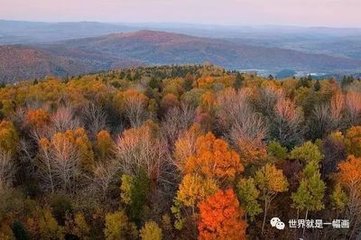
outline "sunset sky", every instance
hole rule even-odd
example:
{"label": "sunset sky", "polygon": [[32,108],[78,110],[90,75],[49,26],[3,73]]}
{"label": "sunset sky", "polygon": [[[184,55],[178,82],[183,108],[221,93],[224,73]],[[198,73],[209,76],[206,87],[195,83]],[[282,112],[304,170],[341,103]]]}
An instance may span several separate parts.
{"label": "sunset sky", "polygon": [[361,0],[355,0],[210,0],[206,1],[200,0],[60,0],[0,0],[0,19],[43,21],[92,21],[115,22],[168,22],[236,25],[262,25],[267,24],[290,25],[317,26],[361,27]]}

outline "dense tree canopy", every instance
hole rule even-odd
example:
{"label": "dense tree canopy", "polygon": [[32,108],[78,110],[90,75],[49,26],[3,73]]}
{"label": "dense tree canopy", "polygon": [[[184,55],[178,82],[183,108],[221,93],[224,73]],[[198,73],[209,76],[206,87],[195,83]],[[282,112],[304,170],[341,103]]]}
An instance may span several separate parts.
{"label": "dense tree canopy", "polygon": [[[131,68],[60,79],[49,78],[0,87],[0,239],[223,239],[348,239],[357,239],[361,233],[361,85],[359,80],[344,81],[342,85],[333,79],[314,79],[309,77],[280,79],[227,70],[212,65],[162,66]],[[326,226],[320,231],[289,229],[287,220],[296,218],[322,219],[328,222],[341,218],[350,220],[350,228],[341,230]],[[280,231],[267,223],[276,215],[286,223],[285,231]]]}

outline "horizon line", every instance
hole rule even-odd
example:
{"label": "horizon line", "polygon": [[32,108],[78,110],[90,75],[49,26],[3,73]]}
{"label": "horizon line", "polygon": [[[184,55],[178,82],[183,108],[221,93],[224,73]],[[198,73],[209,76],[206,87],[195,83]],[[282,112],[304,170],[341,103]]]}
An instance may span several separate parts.
{"label": "horizon line", "polygon": [[171,22],[157,21],[140,22],[124,21],[111,21],[89,20],[39,20],[32,20],[10,19],[0,19],[0,21],[7,22],[13,22],[36,23],[52,24],[73,23],[96,23],[114,25],[139,25],[137,26],[144,25],[177,25],[182,26],[188,25],[208,27],[227,27],[231,28],[244,27],[278,27],[301,28],[313,28],[336,29],[350,29],[348,30],[356,29],[361,30],[361,26],[358,27],[354,26],[336,26],[316,25],[312,25],[282,24],[247,24],[225,23],[214,23],[192,22],[175,22],[169,21]]}

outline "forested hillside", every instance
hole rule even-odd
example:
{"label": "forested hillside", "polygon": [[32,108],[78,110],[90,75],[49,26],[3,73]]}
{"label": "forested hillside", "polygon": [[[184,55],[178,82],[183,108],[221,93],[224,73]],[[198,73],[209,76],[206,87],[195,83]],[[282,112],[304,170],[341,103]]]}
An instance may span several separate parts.
{"label": "forested hillside", "polygon": [[313,73],[317,75],[323,75],[328,74],[332,76],[350,74],[354,75],[361,72],[361,60],[347,57],[322,54],[315,52],[305,52],[275,47],[253,46],[251,40],[247,43],[215,38],[206,38],[168,32],[142,30],[136,32],[116,33],[95,37],[75,39],[66,41],[27,45],[8,45],[0,46],[0,82],[13,83],[18,81],[51,76],[64,77],[93,72],[114,70],[120,68],[146,66],[180,64],[202,64],[208,62],[231,70],[257,71],[265,75],[275,74],[283,70],[292,70],[293,75],[305,73]]}
{"label": "forested hillside", "polygon": [[[137,239],[148,240],[171,239],[300,239],[359,239],[361,227],[361,81],[347,76],[341,83],[331,79],[315,80],[310,77],[279,80],[229,71],[210,65],[198,66],[166,66],[135,68],[61,79],[50,78],[0,86],[0,239]],[[327,223],[339,218],[349,220],[349,228],[337,229],[325,224],[322,229],[290,229],[289,219],[322,219]],[[272,217],[278,217],[287,225],[283,231],[273,228],[269,222]]]}

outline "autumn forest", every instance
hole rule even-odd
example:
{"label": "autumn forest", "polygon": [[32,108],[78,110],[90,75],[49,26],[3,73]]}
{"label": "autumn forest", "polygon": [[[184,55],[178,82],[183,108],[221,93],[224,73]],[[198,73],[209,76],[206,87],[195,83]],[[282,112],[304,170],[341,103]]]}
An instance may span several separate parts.
{"label": "autumn forest", "polygon": [[[104,239],[109,240],[132,239],[148,240],[175,239],[223,240],[258,239],[357,239],[361,232],[361,80],[346,76],[342,81],[331,79],[316,79],[311,76],[280,79],[227,70],[210,64],[129,68],[64,78],[50,77],[0,86],[0,239],[68,239]],[[327,223],[339,218],[349,220],[349,227],[339,229],[326,225],[321,228],[290,228],[289,219],[321,219]],[[285,228],[281,231],[269,223],[274,216],[284,221]]]}

